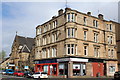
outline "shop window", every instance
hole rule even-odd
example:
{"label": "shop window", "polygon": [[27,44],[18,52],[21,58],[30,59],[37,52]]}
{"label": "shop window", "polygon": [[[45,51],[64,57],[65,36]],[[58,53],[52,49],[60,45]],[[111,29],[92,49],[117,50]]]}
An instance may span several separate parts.
{"label": "shop window", "polygon": [[44,65],[44,72],[48,73],[48,65]]}
{"label": "shop window", "polygon": [[59,75],[64,75],[64,64],[59,64]]}
{"label": "shop window", "polygon": [[80,74],[80,64],[73,64],[73,76],[79,76]]}
{"label": "shop window", "polygon": [[110,73],[114,73],[115,71],[115,66],[109,66],[109,71]]}
{"label": "shop window", "polygon": [[82,76],[86,75],[86,65],[84,63],[80,63],[78,64],[73,64],[73,76]]}

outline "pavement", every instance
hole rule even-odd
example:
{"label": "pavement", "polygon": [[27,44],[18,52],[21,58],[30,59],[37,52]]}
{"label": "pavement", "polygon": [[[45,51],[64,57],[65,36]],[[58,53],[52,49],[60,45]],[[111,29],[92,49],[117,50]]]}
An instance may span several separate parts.
{"label": "pavement", "polygon": [[[114,80],[113,77],[108,77],[94,78],[90,77],[92,78],[87,78],[83,77],[85,78],[55,78],[41,79],[42,80]],[[1,80],[37,80],[39,79],[34,79],[28,78],[20,77],[9,75],[2,75],[2,76],[1,78],[0,76]],[[1,77],[1,73],[0,75]]]}

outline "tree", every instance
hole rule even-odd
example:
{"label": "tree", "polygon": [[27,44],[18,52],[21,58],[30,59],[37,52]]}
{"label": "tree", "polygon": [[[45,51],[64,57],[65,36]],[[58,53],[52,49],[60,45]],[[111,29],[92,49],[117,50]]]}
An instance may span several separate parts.
{"label": "tree", "polygon": [[4,60],[6,56],[6,53],[3,49],[1,53],[0,51],[0,59],[2,59],[2,62]]}

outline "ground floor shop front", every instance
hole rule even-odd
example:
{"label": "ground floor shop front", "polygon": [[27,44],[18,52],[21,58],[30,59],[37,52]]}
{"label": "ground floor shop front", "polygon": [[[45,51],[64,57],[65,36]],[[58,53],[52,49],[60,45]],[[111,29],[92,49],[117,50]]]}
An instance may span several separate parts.
{"label": "ground floor shop front", "polygon": [[[41,60],[36,60],[35,63],[35,72],[45,72],[49,74],[47,75],[56,76],[65,76],[69,78],[72,78],[82,76],[91,76],[95,77],[102,76],[107,76],[108,71],[105,70],[109,70],[104,67],[107,67],[105,63],[103,63],[104,60],[91,59],[77,58],[60,58],[62,59],[57,59]],[[117,66],[115,66],[116,70],[115,71],[117,70]]]}

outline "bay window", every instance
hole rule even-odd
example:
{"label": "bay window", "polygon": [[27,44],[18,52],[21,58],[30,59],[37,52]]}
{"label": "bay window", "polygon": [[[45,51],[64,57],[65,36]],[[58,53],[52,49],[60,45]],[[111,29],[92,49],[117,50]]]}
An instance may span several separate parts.
{"label": "bay window", "polygon": [[56,57],[56,48],[52,48],[52,57]]}
{"label": "bay window", "polygon": [[75,22],[76,16],[74,13],[68,13],[67,16],[67,22]]}
{"label": "bay window", "polygon": [[75,29],[73,28],[68,28],[67,31],[67,38],[74,38],[75,36]]}
{"label": "bay window", "polygon": [[94,32],[94,42],[98,42],[98,33],[96,32]]}
{"label": "bay window", "polygon": [[93,20],[93,26],[97,28],[98,26],[98,21],[97,20]]}
{"label": "bay window", "polygon": [[43,49],[42,52],[42,58],[46,58],[46,49]]}
{"label": "bay window", "polygon": [[[66,52],[69,56],[71,53],[71,55],[75,54],[75,50],[77,49],[74,48],[78,48],[76,46],[78,45],[72,44],[67,44],[66,47],[68,47],[64,49],[67,49]],[[76,51],[76,53],[77,53],[77,52]]]}

